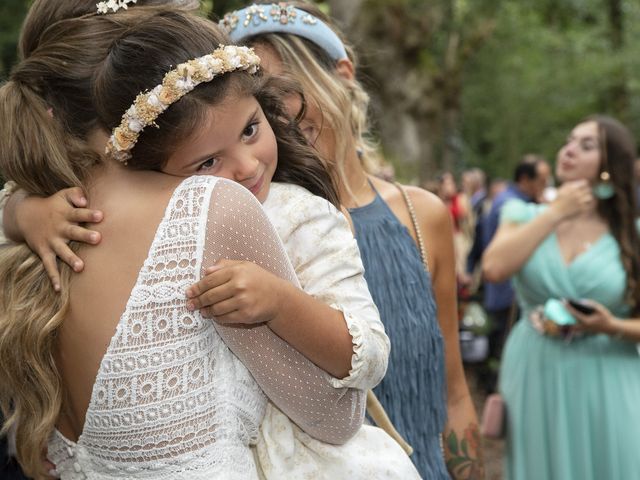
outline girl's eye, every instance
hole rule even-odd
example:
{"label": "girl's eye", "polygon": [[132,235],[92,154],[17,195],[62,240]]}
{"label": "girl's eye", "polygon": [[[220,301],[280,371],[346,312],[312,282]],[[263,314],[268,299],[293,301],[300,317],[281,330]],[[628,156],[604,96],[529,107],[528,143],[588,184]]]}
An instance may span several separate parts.
{"label": "girl's eye", "polygon": [[218,162],[214,157],[208,159],[198,166],[198,171],[205,171],[210,169],[214,167]]}
{"label": "girl's eye", "polygon": [[255,136],[258,132],[259,126],[259,122],[254,122],[246,126],[242,133],[244,141],[245,140],[249,140]]}

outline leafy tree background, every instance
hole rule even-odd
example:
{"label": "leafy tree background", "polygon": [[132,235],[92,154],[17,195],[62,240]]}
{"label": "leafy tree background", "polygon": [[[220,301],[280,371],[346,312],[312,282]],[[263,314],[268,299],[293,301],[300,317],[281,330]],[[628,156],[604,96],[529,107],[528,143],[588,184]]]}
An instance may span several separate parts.
{"label": "leafy tree background", "polygon": [[[371,94],[376,133],[387,157],[395,166],[399,177],[406,181],[426,181],[444,169],[457,172],[471,166],[480,166],[493,175],[507,177],[523,153],[538,152],[553,160],[556,151],[571,127],[584,116],[596,112],[609,113],[623,120],[640,138],[640,2],[632,0],[328,0],[320,3],[333,14],[361,56],[360,76]],[[0,4],[0,78],[5,78],[15,58],[16,41],[20,26],[29,4],[28,0],[3,0]],[[204,11],[213,17],[248,3],[236,0],[209,0],[202,3]]]}
{"label": "leafy tree background", "polygon": [[24,0],[3,0],[0,4],[0,79],[6,78],[10,69],[16,58],[17,40],[22,21],[28,9],[28,2]]}

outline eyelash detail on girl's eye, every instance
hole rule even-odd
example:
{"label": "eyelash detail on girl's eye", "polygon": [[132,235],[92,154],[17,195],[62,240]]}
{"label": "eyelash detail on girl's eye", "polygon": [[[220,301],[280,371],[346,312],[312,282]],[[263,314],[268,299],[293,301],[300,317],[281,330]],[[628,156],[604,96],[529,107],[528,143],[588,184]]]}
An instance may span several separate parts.
{"label": "eyelash detail on girl's eye", "polygon": [[[580,143],[579,141],[579,146],[582,150],[587,151],[588,151],[598,147],[592,143],[588,142],[585,142],[581,141]],[[565,146],[572,142],[575,139],[572,137],[568,137],[565,142]]]}
{"label": "eyelash detail on girl's eye", "polygon": [[[246,142],[246,140],[250,140],[253,138],[257,135],[259,129],[260,121],[256,120],[254,120],[247,125],[243,131],[243,138]],[[253,129],[253,132],[248,134],[246,133],[249,129]]]}
{"label": "eyelash detail on girl's eye", "polygon": [[198,171],[207,170],[211,169],[212,168],[217,164],[217,160],[213,157],[208,159],[198,166]]}

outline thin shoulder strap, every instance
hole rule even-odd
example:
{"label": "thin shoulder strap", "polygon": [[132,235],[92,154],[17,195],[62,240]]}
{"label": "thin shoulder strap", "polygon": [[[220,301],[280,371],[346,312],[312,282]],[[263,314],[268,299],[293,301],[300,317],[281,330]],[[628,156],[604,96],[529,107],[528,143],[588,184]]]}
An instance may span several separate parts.
{"label": "thin shoulder strap", "polygon": [[417,218],[413,204],[406,190],[403,186],[396,182],[393,184],[398,188],[401,193],[403,197],[410,215],[412,222],[417,241],[417,245],[419,248],[421,258],[426,270],[429,271],[429,266],[427,257],[426,250],[420,228],[418,223]]}

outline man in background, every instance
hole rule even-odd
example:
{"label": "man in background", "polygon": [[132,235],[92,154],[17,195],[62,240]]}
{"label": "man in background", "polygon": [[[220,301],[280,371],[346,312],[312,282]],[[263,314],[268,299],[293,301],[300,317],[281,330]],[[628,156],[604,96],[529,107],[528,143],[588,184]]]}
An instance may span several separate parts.
{"label": "man in background", "polygon": [[[512,199],[519,199],[528,202],[540,202],[551,177],[551,167],[541,156],[533,154],[526,154],[515,168],[512,182],[494,198],[490,211],[483,224],[481,230],[483,251],[493,238],[499,225],[501,211],[505,203]],[[484,281],[484,298],[483,303],[492,323],[492,329],[489,335],[489,357],[486,368],[481,380],[488,393],[494,392],[496,388],[498,365],[506,335],[506,331],[511,319],[515,314],[514,293],[510,280],[497,283]]]}

